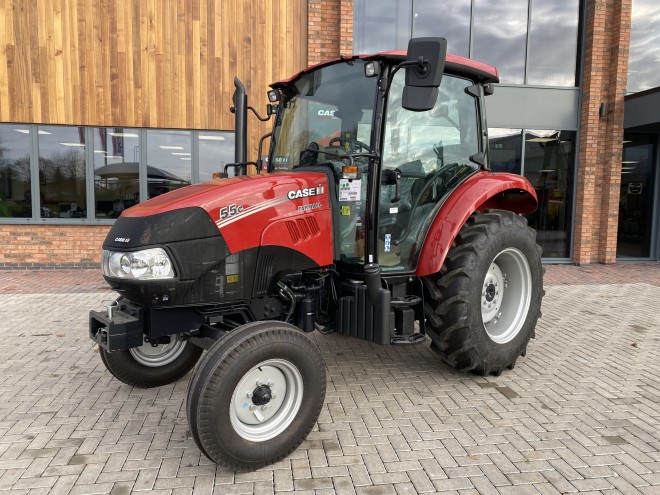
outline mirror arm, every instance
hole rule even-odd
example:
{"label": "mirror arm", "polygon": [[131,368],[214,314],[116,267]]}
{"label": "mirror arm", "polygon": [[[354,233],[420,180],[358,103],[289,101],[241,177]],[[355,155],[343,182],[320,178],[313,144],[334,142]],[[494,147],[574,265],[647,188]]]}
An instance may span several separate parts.
{"label": "mirror arm", "polygon": [[254,113],[254,114],[260,121],[265,122],[269,121],[271,117],[270,113],[266,118],[260,116],[256,110],[252,107],[250,106],[246,107]]}
{"label": "mirror arm", "polygon": [[267,138],[272,137],[273,133],[272,131],[262,136],[259,142],[258,149],[258,155],[257,164],[258,162],[257,173],[260,174],[261,172],[261,167],[263,163],[262,156],[262,149],[263,143]]}
{"label": "mirror arm", "polygon": [[418,67],[420,71],[427,70],[428,61],[422,57],[420,57],[415,61],[404,61],[395,66],[390,72],[387,79],[387,84],[384,93],[385,98],[389,93],[390,89],[394,76],[401,68],[414,67]]}

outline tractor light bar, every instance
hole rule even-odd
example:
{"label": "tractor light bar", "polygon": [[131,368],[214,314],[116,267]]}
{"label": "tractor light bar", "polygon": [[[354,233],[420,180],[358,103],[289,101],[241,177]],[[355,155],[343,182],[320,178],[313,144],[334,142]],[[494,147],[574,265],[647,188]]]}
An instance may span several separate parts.
{"label": "tractor light bar", "polygon": [[129,252],[118,252],[103,249],[103,260],[102,267],[104,275],[112,278],[132,280],[150,280],[173,279],[175,276],[172,262],[164,249],[160,248],[153,248],[144,250]]}

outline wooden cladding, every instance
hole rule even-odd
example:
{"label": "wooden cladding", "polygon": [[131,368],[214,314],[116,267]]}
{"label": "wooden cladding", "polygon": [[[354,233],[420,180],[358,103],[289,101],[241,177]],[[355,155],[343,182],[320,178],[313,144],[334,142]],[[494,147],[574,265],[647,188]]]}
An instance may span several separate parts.
{"label": "wooden cladding", "polygon": [[[268,84],[301,70],[307,62],[307,0],[0,0],[0,122],[13,122],[82,125],[233,130],[233,115],[229,113],[235,74],[243,80],[250,98],[250,104],[261,111],[265,108]],[[259,132],[265,132],[266,126],[257,127],[256,119],[250,118],[250,148],[254,150]]]}

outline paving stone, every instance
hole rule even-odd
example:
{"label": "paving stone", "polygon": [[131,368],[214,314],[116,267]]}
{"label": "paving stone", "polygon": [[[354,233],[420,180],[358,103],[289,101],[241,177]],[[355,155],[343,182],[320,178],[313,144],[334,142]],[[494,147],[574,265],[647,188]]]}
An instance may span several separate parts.
{"label": "paving stone", "polygon": [[0,270],[0,489],[15,493],[160,493],[309,493],[314,495],[363,493],[382,494],[442,492],[452,494],[599,493],[660,494],[660,345],[660,318],[655,305],[660,296],[660,264],[642,264],[623,268],[548,266],[542,319],[526,356],[499,377],[479,377],[461,374],[442,364],[428,348],[381,347],[339,335],[313,335],[328,364],[328,395],[318,425],[301,447],[284,460],[253,473],[235,473],[216,467],[198,451],[188,433],[185,412],[186,379],[158,389],[142,390],[123,385],[107,373],[86,335],[88,310],[112,297],[97,271],[42,275],[25,271],[19,278]]}

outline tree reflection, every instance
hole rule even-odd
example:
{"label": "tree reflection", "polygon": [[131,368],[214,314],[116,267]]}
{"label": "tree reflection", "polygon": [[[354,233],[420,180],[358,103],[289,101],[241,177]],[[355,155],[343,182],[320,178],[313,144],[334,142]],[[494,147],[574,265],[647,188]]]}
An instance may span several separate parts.
{"label": "tree reflection", "polygon": [[[10,148],[0,142],[0,217],[26,218],[32,216],[30,192],[30,162],[28,154],[22,155],[17,155],[16,151],[12,152]],[[24,144],[27,149],[27,140],[25,137],[21,143],[20,138],[10,142],[14,148],[18,145]]]}
{"label": "tree reflection", "polygon": [[63,152],[56,152],[47,157],[39,157],[39,164],[41,217],[79,218],[85,215],[86,196],[85,191],[85,165],[84,154],[77,150],[67,150]]}

